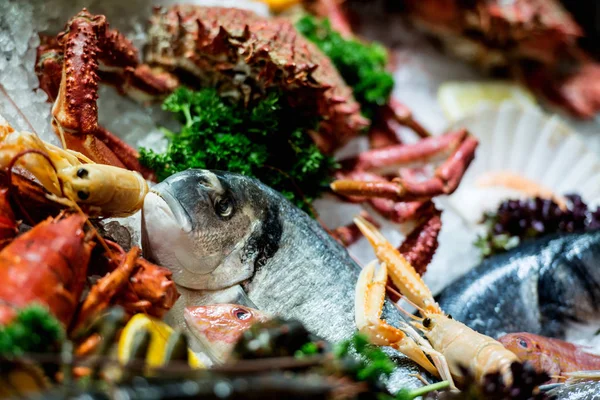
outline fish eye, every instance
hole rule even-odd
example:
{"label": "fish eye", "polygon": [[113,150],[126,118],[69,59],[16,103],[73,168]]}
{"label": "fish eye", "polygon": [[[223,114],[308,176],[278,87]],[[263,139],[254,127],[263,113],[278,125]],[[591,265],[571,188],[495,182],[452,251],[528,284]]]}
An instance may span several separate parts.
{"label": "fish eye", "polygon": [[89,197],[90,193],[88,191],[80,190],[77,192],[77,196],[82,200],[87,200]]}
{"label": "fish eye", "polygon": [[430,328],[432,323],[432,320],[429,318],[425,318],[423,321],[423,326],[426,328]]}
{"label": "fish eye", "polygon": [[233,205],[230,199],[226,197],[221,197],[216,200],[215,205],[215,209],[217,213],[218,214],[222,217],[227,217],[231,215],[233,210]]}
{"label": "fish eye", "polygon": [[77,171],[77,177],[82,178],[87,178],[89,173],[87,169],[83,168],[79,168]]}
{"label": "fish eye", "polygon": [[519,339],[518,343],[520,347],[525,348],[523,349],[528,349],[529,346],[528,345],[527,341],[526,341],[523,339]]}
{"label": "fish eye", "polygon": [[234,316],[238,319],[243,321],[248,319],[251,317],[251,313],[249,311],[239,308],[235,308],[233,311]]}

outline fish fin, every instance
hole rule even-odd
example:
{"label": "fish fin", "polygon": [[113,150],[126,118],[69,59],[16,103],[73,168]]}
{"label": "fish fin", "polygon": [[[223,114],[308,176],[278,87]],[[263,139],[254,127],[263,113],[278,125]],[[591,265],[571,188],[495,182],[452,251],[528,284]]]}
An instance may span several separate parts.
{"label": "fish fin", "polygon": [[600,370],[583,370],[581,371],[577,371],[563,372],[563,374],[562,375],[566,377],[570,380],[600,380]]}

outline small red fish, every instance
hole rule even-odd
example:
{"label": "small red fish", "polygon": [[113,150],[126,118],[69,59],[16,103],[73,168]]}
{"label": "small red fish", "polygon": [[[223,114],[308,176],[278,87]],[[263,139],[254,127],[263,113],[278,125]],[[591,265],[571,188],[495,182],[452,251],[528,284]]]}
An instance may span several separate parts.
{"label": "small red fish", "polygon": [[217,304],[213,305],[186,307],[184,313],[186,324],[203,346],[207,354],[215,363],[223,363],[232,351],[241,335],[254,324],[258,322],[266,322],[269,318],[267,315],[256,309],[235,304]]}
{"label": "small red fish", "polygon": [[550,338],[528,333],[514,333],[505,335],[498,339],[506,348],[516,354],[521,361],[528,361],[539,371],[545,371],[551,376],[558,376],[566,372],[570,372],[588,370],[600,370],[600,356],[586,352],[584,347],[578,346],[571,343],[556,339]]}

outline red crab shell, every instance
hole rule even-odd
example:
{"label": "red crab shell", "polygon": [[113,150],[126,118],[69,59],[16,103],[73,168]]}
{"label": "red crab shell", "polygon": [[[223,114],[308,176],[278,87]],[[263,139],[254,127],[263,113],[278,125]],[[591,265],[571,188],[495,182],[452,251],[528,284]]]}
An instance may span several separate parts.
{"label": "red crab shell", "polygon": [[539,0],[515,0],[510,2],[498,0],[477,0],[466,2],[455,0],[407,0],[407,5],[412,16],[430,31],[449,34],[471,35],[473,39],[484,43],[487,49],[497,49],[508,52],[507,57],[534,59],[545,64],[555,64],[564,50],[575,45],[577,39],[583,35],[581,28],[557,1]]}
{"label": "red crab shell", "polygon": [[360,115],[360,106],[330,60],[315,46],[298,33],[290,21],[282,18],[269,19],[261,17],[247,10],[177,5],[167,9],[156,8],[151,19],[150,38],[146,62],[168,68],[182,70],[192,74],[208,86],[217,86],[221,92],[236,93],[246,103],[270,88],[281,88],[290,103],[298,109],[299,117],[310,115],[320,115],[324,118],[319,131],[312,136],[322,151],[329,153],[343,145],[367,126],[369,122]]}

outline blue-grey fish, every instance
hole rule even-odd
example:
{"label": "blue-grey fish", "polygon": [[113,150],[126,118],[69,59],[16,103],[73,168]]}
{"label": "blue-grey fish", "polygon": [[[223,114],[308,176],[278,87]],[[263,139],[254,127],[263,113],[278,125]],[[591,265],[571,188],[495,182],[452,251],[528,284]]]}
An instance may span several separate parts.
{"label": "blue-grey fish", "polygon": [[600,381],[587,381],[571,384],[562,384],[551,390],[546,393],[549,400],[600,400]]}
{"label": "blue-grey fish", "polygon": [[[184,307],[221,303],[235,303],[257,308],[266,313],[299,320],[314,334],[333,342],[348,338],[356,331],[354,319],[354,302],[355,288],[360,268],[344,249],[313,219],[286,200],[282,195],[254,179],[233,173],[201,170],[188,170],[174,175],[151,189],[144,202],[142,229],[144,255],[162,265],[171,269],[182,296],[168,316],[170,323],[184,329]],[[419,386],[420,382],[409,374],[418,372],[418,368],[403,357],[399,357],[402,365],[392,379],[391,388],[401,386]],[[389,323],[396,324],[402,319],[401,314],[387,301],[383,315]]]}
{"label": "blue-grey fish", "polygon": [[447,287],[439,296],[440,306],[448,313],[477,331],[496,338],[507,333],[526,332],[563,339],[569,321],[589,321],[600,317],[600,231],[590,233],[563,235],[537,240],[519,247],[507,253],[490,258]]}

